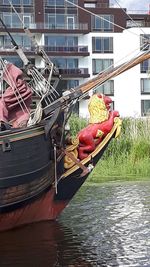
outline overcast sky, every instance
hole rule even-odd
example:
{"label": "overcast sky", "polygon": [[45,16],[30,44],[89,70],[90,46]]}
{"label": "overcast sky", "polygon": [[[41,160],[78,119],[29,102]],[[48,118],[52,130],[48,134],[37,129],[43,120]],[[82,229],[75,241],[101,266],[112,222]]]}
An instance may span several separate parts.
{"label": "overcast sky", "polygon": [[110,2],[117,7],[118,7],[117,4],[118,3],[122,6],[120,7],[127,8],[129,10],[149,10],[150,0],[111,0]]}

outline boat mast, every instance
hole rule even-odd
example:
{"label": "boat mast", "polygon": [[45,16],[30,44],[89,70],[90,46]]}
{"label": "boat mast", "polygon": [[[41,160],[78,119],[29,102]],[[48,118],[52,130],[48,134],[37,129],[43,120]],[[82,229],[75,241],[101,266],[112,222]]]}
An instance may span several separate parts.
{"label": "boat mast", "polygon": [[[12,8],[18,17],[20,21],[23,26],[23,29],[26,34],[31,40],[31,41],[35,47],[35,53],[43,59],[45,63],[46,67],[46,68],[49,72],[49,76],[48,80],[51,81],[52,76],[55,76],[56,79],[54,84],[53,87],[56,88],[60,79],[61,79],[61,74],[60,76],[59,70],[50,59],[47,55],[43,48],[40,46],[38,44],[36,40],[35,35],[31,33],[30,29],[25,25],[23,21],[19,15],[17,11],[10,0],[8,0],[9,3]],[[6,27],[3,21],[3,23],[2,23],[6,30],[10,37],[10,33],[8,31]]]}
{"label": "boat mast", "polygon": [[42,47],[38,45],[38,44],[35,38],[35,35],[31,33],[32,32],[28,29],[30,28],[25,27],[23,28],[28,37],[30,38],[35,47],[35,53],[39,56],[40,56],[44,59],[45,63],[51,74],[51,77],[53,73],[54,76],[58,76],[60,79],[61,77],[60,73],[59,75],[59,70],[53,63],[47,55]]}
{"label": "boat mast", "polygon": [[21,48],[21,47],[18,46],[18,45],[8,30],[5,24],[1,18],[0,17],[0,21],[6,31],[10,38],[11,42],[13,45],[15,49],[15,50],[23,62],[25,66],[27,66],[31,63],[30,62]]}
{"label": "boat mast", "polygon": [[[49,58],[45,52],[42,47],[39,46],[34,36],[27,27],[24,27],[24,30],[27,35],[31,40],[35,47],[35,52],[37,55],[42,57],[45,63],[46,68],[49,72],[48,82],[51,83],[52,76],[53,77],[55,77],[55,81],[53,85],[53,87],[55,90],[57,86],[60,79],[61,79],[61,75],[59,74],[59,70],[53,63]],[[2,19],[0,17],[0,21],[8,35],[9,35],[11,42],[13,45],[16,52],[23,62],[25,67],[25,70],[28,76],[32,75],[31,74],[30,70],[31,70],[33,66],[25,54],[22,49],[16,42],[10,33]],[[17,12],[14,7],[12,8]],[[21,22],[23,23],[22,20]],[[35,65],[34,67],[36,68]],[[20,17],[19,18],[20,20]]]}

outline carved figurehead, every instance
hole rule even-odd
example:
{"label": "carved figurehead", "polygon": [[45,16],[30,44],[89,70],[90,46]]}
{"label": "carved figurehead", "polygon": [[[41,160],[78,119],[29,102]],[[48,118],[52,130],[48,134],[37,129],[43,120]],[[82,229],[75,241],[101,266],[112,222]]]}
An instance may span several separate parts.
{"label": "carved figurehead", "polygon": [[88,106],[89,111],[90,115],[89,123],[91,124],[96,123],[100,123],[104,121],[108,120],[109,116],[110,105],[112,102],[112,101],[109,96],[105,96],[102,94],[94,94],[90,99]]}
{"label": "carved figurehead", "polygon": [[119,115],[118,111],[111,111],[110,107],[112,102],[111,98],[107,96],[100,94],[94,94],[90,99],[88,107],[90,115],[89,121],[89,125],[85,128],[81,130],[78,134],[76,139],[71,141],[71,143],[67,146],[66,150],[65,163],[65,169],[68,169],[75,165],[79,165],[79,160],[83,160],[84,158],[88,157],[88,155],[94,151],[97,146],[112,129],[114,124],[116,125],[116,133],[115,137],[116,137],[120,134],[121,126],[121,120],[119,119]]}
{"label": "carved figurehead", "polygon": [[87,157],[91,152],[95,150],[96,147],[111,130],[114,124],[114,119],[115,117],[119,117],[119,115],[118,111],[111,111],[110,108],[112,101],[110,97],[100,94],[94,94],[90,99],[89,105],[88,106],[90,115],[89,124],[89,125],[78,133],[79,142],[78,153],[79,159],[83,159]]}

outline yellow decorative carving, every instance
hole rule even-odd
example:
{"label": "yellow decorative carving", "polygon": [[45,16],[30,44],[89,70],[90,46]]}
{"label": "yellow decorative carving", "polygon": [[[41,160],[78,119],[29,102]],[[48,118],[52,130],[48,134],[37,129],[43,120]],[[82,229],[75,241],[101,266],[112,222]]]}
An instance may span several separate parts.
{"label": "yellow decorative carving", "polygon": [[97,138],[102,137],[104,133],[102,132],[104,131],[98,130],[96,136]]}
{"label": "yellow decorative carving", "polygon": [[89,123],[91,124],[96,123],[100,123],[104,121],[108,120],[109,116],[109,112],[106,107],[106,105],[103,99],[103,98],[104,97],[100,98],[96,95],[93,95],[90,99],[90,101],[88,107],[90,115]]}
{"label": "yellow decorative carving", "polygon": [[122,121],[119,117],[115,117],[114,119],[114,123],[117,127],[116,131],[115,138],[119,137],[120,133],[121,133],[121,129]]}
{"label": "yellow decorative carving", "polygon": [[[78,152],[77,147],[78,149],[79,142],[78,138],[74,138],[76,139],[71,140],[71,144],[70,144],[66,147],[66,151],[72,154],[75,159],[78,159]],[[64,165],[65,169],[68,169],[75,165],[75,161],[73,161],[67,154],[64,159]]]}

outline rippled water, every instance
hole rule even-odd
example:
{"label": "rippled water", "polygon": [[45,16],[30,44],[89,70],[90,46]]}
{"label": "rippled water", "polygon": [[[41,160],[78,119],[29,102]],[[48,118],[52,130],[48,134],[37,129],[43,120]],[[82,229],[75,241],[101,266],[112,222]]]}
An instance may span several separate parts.
{"label": "rippled water", "polygon": [[57,222],[50,222],[34,224],[16,230],[3,233],[0,234],[0,266],[12,266],[53,267],[53,266],[60,267],[95,266],[106,267],[113,266],[150,267],[150,182],[125,182],[121,183],[112,183],[102,184],[95,186],[84,186],[65,210]]}

